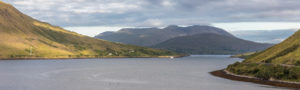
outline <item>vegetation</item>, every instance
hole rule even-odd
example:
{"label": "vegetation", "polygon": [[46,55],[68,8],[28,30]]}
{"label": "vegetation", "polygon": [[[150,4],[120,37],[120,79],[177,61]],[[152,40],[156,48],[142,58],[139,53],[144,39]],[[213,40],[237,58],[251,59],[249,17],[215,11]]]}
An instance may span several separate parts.
{"label": "vegetation", "polygon": [[252,56],[253,56],[259,52],[247,52],[249,53],[237,54],[230,57],[235,58],[239,58],[246,59]]}
{"label": "vegetation", "polygon": [[286,40],[281,43],[274,46],[249,58],[250,59],[247,59],[243,62],[252,63],[258,63],[263,62],[277,64],[289,64],[296,65],[300,60],[300,47],[299,49],[300,41],[300,31],[297,32]]}
{"label": "vegetation", "polygon": [[244,75],[256,77],[265,80],[275,79],[278,80],[295,81],[300,81],[300,67],[292,67],[284,66],[276,64],[257,64],[251,63],[253,64],[248,64],[236,62],[236,63],[233,64],[228,66],[227,70],[233,73],[241,75]]}
{"label": "vegetation", "polygon": [[300,47],[299,49],[300,41],[300,30],[286,40],[281,43],[274,46],[263,51],[250,56],[242,62],[240,63],[238,62],[234,64],[228,66],[227,70],[233,73],[241,75],[245,75],[257,77],[265,80],[274,79],[282,80],[295,81],[300,82]]}
{"label": "vegetation", "polygon": [[36,20],[20,12],[12,6],[6,3],[0,2],[0,48],[0,59],[21,58],[81,58],[104,57],[128,57],[126,56],[135,57],[147,57],[170,56],[175,56],[180,55],[169,51],[140,47],[131,45],[126,45],[93,38],[78,34],[74,32],[68,31],[62,28],[55,26],[53,26],[47,23]]}

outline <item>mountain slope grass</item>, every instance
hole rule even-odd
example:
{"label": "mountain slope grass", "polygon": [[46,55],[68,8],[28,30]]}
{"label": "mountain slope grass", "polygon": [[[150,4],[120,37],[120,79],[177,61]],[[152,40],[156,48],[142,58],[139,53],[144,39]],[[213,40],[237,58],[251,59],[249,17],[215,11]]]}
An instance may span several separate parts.
{"label": "mountain slope grass", "polygon": [[227,70],[231,72],[236,74],[243,75],[251,76],[259,78],[266,80],[274,80],[272,79],[280,80],[293,81],[300,82],[300,34],[300,30],[293,35],[281,43],[274,46],[264,51],[255,54],[240,63],[238,62],[234,64],[228,66]]}
{"label": "mountain slope grass", "polygon": [[80,58],[103,57],[148,57],[171,56],[175,56],[179,54],[168,51],[161,50],[141,47],[121,44],[93,38],[78,34],[74,32],[68,31],[62,28],[55,26],[53,26],[47,23],[36,20],[20,12],[12,6],[6,3],[0,2],[0,49],[0,59],[23,58]]}
{"label": "mountain slope grass", "polygon": [[273,47],[266,50],[244,61],[244,62],[251,63],[263,62],[266,63],[283,64],[296,64],[299,60],[300,62],[300,47],[299,49],[300,43],[300,31],[297,32],[286,40],[281,43],[274,46]]}

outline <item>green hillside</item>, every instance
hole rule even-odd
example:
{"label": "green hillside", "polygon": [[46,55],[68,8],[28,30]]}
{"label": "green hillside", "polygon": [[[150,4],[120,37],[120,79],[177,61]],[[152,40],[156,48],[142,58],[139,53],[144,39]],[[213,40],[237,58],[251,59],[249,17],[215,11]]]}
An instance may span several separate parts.
{"label": "green hillside", "polygon": [[252,63],[263,62],[267,63],[282,64],[296,64],[299,60],[300,62],[300,47],[299,49],[300,41],[300,31],[297,32],[286,40],[281,43],[276,45],[271,48],[260,53],[244,61],[245,62]]}
{"label": "green hillside", "polygon": [[0,1],[0,59],[7,58],[77,58],[100,57],[145,57],[177,55],[176,53],[154,49],[147,48],[128,45],[120,44],[93,38],[81,35],[74,32],[71,32],[59,27],[50,25],[50,24],[36,20],[20,12],[12,6]]}
{"label": "green hillside", "polygon": [[275,79],[293,81],[300,81],[300,47],[299,49],[300,41],[300,30],[286,40],[281,43],[274,46],[264,51],[255,54],[240,63],[236,63],[231,65],[226,69],[230,71],[237,74],[253,76],[258,77],[264,79]]}

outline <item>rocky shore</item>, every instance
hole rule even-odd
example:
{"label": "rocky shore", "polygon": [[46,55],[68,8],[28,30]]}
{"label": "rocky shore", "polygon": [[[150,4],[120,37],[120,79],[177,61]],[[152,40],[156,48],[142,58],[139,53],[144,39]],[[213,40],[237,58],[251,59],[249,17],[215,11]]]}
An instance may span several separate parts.
{"label": "rocky shore", "polygon": [[293,88],[293,89],[297,88],[295,89],[300,89],[300,83],[296,82],[292,82],[277,80],[264,80],[257,78],[248,76],[238,75],[231,73],[223,69],[224,70],[219,70],[211,72],[210,73],[215,76],[225,78],[227,79],[240,81],[251,82],[255,83],[268,85],[282,87]]}

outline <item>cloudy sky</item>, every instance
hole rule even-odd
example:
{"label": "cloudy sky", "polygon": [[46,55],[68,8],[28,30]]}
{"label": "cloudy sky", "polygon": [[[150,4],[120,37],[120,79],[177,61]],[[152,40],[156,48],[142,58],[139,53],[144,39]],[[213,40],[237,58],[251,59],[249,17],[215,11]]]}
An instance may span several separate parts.
{"label": "cloudy sky", "polygon": [[300,0],[1,0],[13,5],[21,11],[37,19],[48,22],[54,25],[61,26],[74,31],[87,35],[92,36],[107,30],[114,31],[124,27],[164,27],[168,25],[211,25],[223,28],[229,31],[242,30],[269,30],[296,29],[300,28]]}

